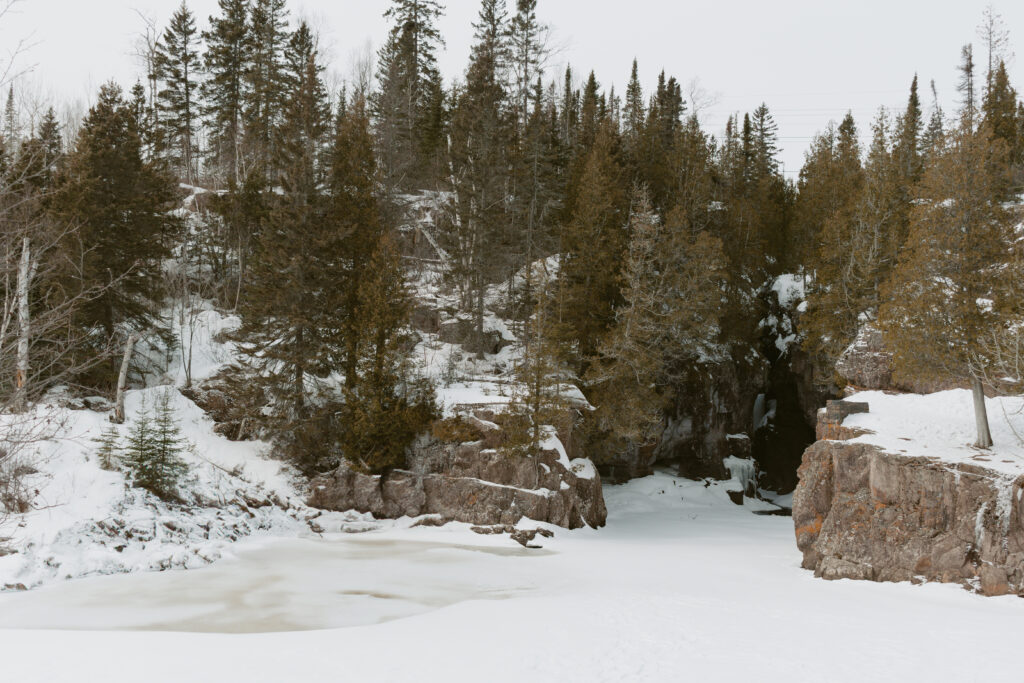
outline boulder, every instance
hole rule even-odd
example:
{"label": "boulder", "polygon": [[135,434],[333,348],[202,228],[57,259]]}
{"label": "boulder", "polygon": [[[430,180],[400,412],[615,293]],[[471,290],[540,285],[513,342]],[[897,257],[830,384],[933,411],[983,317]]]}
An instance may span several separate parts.
{"label": "boulder", "polygon": [[327,510],[368,512],[379,518],[430,515],[480,526],[517,524],[523,517],[571,529],[584,526],[599,527],[604,525],[607,516],[599,475],[589,462],[574,461],[568,469],[557,451],[544,451],[536,456],[515,456],[484,448],[484,442],[461,444],[444,443],[432,438],[423,438],[413,447],[407,468],[382,476],[359,473],[344,464],[335,471],[314,481],[310,505]]}
{"label": "boulder", "polygon": [[441,318],[440,311],[426,306],[418,306],[413,309],[410,322],[413,328],[422,332],[430,334],[436,334],[440,332],[441,326]]}
{"label": "boulder", "polygon": [[863,408],[835,402],[821,412],[820,439],[805,452],[793,501],[793,517],[797,545],[803,555],[802,566],[824,579],[855,579],[879,581],[930,581],[959,583],[988,595],[1024,594],[1024,476],[1013,476],[971,463],[954,463],[890,453],[875,445],[844,440],[857,435],[842,429],[842,414]]}
{"label": "boulder", "polygon": [[482,337],[478,337],[475,326],[471,320],[456,319],[442,323],[439,329],[439,340],[445,343],[462,345],[466,352],[471,353],[481,352],[493,355],[499,353],[506,346],[513,343],[505,340],[499,331],[484,331]]}
{"label": "boulder", "polygon": [[967,388],[967,385],[953,381],[945,381],[904,378],[896,379],[892,371],[893,355],[885,344],[882,332],[868,322],[861,327],[855,339],[836,362],[836,373],[850,385],[859,389],[908,392],[922,394],[927,394],[957,388]]}

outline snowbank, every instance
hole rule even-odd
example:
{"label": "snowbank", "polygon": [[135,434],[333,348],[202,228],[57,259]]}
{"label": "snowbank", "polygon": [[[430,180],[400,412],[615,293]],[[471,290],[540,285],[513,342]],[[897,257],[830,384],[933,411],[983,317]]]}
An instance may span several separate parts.
{"label": "snowbank", "polygon": [[1024,398],[1014,397],[991,398],[986,401],[994,447],[984,451],[973,447],[976,437],[972,397],[968,390],[950,390],[927,395],[909,394],[889,394],[879,391],[861,392],[848,397],[849,402],[868,402],[871,412],[852,415],[844,419],[843,426],[867,432],[852,441],[880,446],[889,453],[932,458],[945,463],[973,463],[1007,475],[1018,476],[1024,472]]}

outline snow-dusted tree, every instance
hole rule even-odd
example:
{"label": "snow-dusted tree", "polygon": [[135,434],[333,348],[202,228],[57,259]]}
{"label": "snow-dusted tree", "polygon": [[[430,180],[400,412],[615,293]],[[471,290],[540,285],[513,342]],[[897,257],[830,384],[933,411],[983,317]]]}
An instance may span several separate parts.
{"label": "snow-dusted tree", "polygon": [[188,441],[182,437],[170,400],[173,389],[168,388],[161,391],[152,410],[144,400],[138,412],[132,419],[122,461],[131,474],[133,485],[143,488],[162,498],[171,499],[177,497],[177,489],[181,480],[188,471],[188,466],[181,456],[189,447]]}
{"label": "snow-dusted tree", "polygon": [[654,211],[644,188],[634,190],[630,220],[628,253],[623,270],[623,304],[617,308],[615,324],[599,350],[599,359],[586,374],[585,383],[598,410],[594,420],[618,438],[639,445],[650,440],[675,397],[674,393],[702,366],[725,360],[719,327],[726,290],[726,261],[720,240],[705,232],[691,232],[681,212],[674,212],[663,222]]}
{"label": "snow-dusted tree", "polygon": [[948,136],[947,146],[925,174],[920,187],[920,201],[912,208],[910,233],[898,265],[884,293],[880,317],[888,343],[894,351],[895,376],[970,384],[973,392],[978,448],[992,446],[984,399],[984,380],[992,361],[985,346],[994,331],[1007,326],[1006,311],[1015,311],[1019,283],[1007,266],[1015,245],[1014,222],[998,199],[1007,168],[1005,143],[994,139],[985,127],[975,130],[965,115],[959,129]]}

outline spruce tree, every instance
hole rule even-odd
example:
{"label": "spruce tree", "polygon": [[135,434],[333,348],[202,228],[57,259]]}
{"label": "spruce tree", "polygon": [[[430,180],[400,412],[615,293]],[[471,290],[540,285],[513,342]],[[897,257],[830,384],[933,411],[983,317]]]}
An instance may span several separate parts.
{"label": "spruce tree", "polygon": [[503,76],[507,64],[506,17],[504,0],[483,0],[475,30],[475,38],[464,88],[457,99],[452,122],[452,158],[456,183],[456,229],[453,235],[453,248],[457,261],[454,277],[461,280],[464,307],[472,313],[474,320],[473,347],[482,358],[483,352],[484,295],[489,282],[508,274],[508,263],[503,257],[513,240],[506,204],[509,174],[509,154],[512,131]]}
{"label": "spruce tree", "polygon": [[305,419],[310,398],[305,375],[324,370],[327,355],[318,333],[333,327],[334,300],[342,283],[334,265],[336,244],[340,236],[323,219],[323,203],[320,196],[323,146],[328,122],[327,104],[312,33],[303,23],[290,40],[288,54],[288,114],[274,135],[279,156],[274,165],[281,169],[282,196],[277,199],[266,228],[260,234],[255,261],[251,266],[249,294],[242,302],[243,323],[238,335],[251,361],[265,370],[266,388],[277,405],[295,422]]}
{"label": "spruce tree", "polygon": [[918,89],[918,77],[915,75],[911,85],[907,106],[904,112],[897,121],[896,125],[897,129],[893,152],[898,170],[904,186],[904,191],[909,198],[912,193],[912,188],[920,179],[922,171],[921,146],[921,138],[923,131],[923,114]]}
{"label": "spruce tree", "polygon": [[258,171],[271,180],[276,178],[277,170],[274,166],[278,155],[275,145],[275,130],[279,127],[286,98],[284,54],[289,41],[285,0],[251,0],[248,30],[248,59],[244,82],[243,101],[243,124],[246,149]]}
{"label": "spruce tree", "polygon": [[391,5],[383,15],[393,23],[387,41],[381,49],[378,58],[378,89],[372,100],[379,143],[378,152],[384,178],[389,188],[405,186],[420,180],[431,155],[438,151],[437,131],[431,130],[437,123],[437,107],[443,100],[437,96],[442,88],[436,61],[438,49],[445,45],[436,24],[443,13],[443,6],[435,0],[391,0]]}
{"label": "spruce tree", "polygon": [[342,427],[340,442],[343,456],[359,470],[372,473],[385,473],[404,466],[407,451],[414,438],[424,431],[436,416],[433,389],[429,382],[414,378],[405,333],[412,301],[397,248],[389,237],[381,236],[370,259],[366,276],[358,285],[359,308],[356,313],[357,346],[357,378],[352,387],[346,387],[340,416]]}
{"label": "spruce tree", "polygon": [[208,123],[212,163],[229,187],[238,187],[245,179],[243,144],[243,107],[245,103],[247,69],[250,65],[251,39],[248,23],[250,0],[218,0],[220,15],[209,19],[210,26],[202,35],[207,47],[204,57],[204,67],[207,77],[201,86],[204,103],[203,111]]}
{"label": "spruce tree", "polygon": [[895,377],[965,383],[972,387],[977,428],[977,447],[987,448],[992,445],[985,408],[983,380],[992,361],[986,352],[988,340],[1004,326],[1016,324],[1001,317],[1000,311],[1015,309],[1015,281],[1006,267],[1016,239],[1013,220],[998,200],[1008,167],[1004,142],[993,138],[985,127],[975,130],[968,115],[963,115],[960,128],[950,135],[943,153],[926,172],[920,187],[922,199],[913,207],[907,245],[886,288],[880,315],[888,346],[893,349]]}
{"label": "spruce tree", "polygon": [[128,439],[124,452],[123,461],[130,473],[133,486],[141,487],[163,499],[175,499],[181,480],[188,471],[187,463],[180,457],[188,448],[188,441],[182,437],[170,401],[170,389],[161,392],[155,407],[155,414],[151,414],[144,401],[130,427]]}
{"label": "spruce tree", "polygon": [[198,73],[200,65],[199,38],[194,16],[183,1],[173,15],[170,23],[157,47],[155,62],[158,77],[164,84],[157,96],[157,106],[160,112],[161,143],[168,159],[182,180],[191,185],[195,184],[198,170],[198,141],[197,136],[200,119]]}
{"label": "spruce tree", "polygon": [[[103,333],[89,335],[100,348],[124,326],[140,334],[160,329],[157,310],[163,295],[162,261],[169,256],[172,241],[181,225],[169,212],[175,198],[174,182],[157,167],[144,161],[135,115],[118,86],[109,83],[101,88],[97,101],[82,124],[75,148],[64,163],[49,205],[56,221],[78,227],[61,242],[62,260],[75,266],[61,269],[61,290],[69,296],[94,291],[78,308],[75,323],[78,329]],[[117,367],[111,366],[110,376],[98,387],[114,381]]]}
{"label": "spruce tree", "polygon": [[570,220],[563,230],[563,251],[559,273],[557,338],[571,350],[578,367],[594,356],[603,337],[614,321],[614,310],[621,302],[621,286],[620,269],[626,249],[627,199],[623,190],[623,172],[618,158],[618,139],[610,125],[603,125],[597,135],[593,149],[587,159]]}
{"label": "spruce tree", "polygon": [[676,209],[664,223],[655,211],[643,187],[634,189],[630,219],[628,252],[622,271],[623,288],[622,303],[615,311],[615,325],[600,346],[599,361],[590,367],[584,379],[590,401],[598,407],[593,421],[600,436],[598,448],[606,457],[624,449],[634,449],[654,441],[665,412],[673,406],[687,381],[707,366],[725,360],[719,326],[725,289],[726,261],[720,240],[706,232],[693,232],[684,212]]}
{"label": "spruce tree", "polygon": [[544,40],[547,29],[538,19],[536,14],[537,0],[516,0],[516,12],[509,24],[509,43],[511,72],[514,80],[512,99],[515,112],[514,118],[517,130],[517,137],[521,140],[528,123],[532,109],[531,102],[535,81],[540,77],[545,59],[546,46]]}
{"label": "spruce tree", "polygon": [[624,117],[624,137],[629,146],[635,148],[642,133],[645,121],[645,105],[643,99],[642,88],[639,81],[637,60],[634,58],[631,74],[626,93]]}
{"label": "spruce tree", "polygon": [[983,101],[982,112],[984,124],[994,138],[999,139],[1005,144],[1009,158],[1009,163],[1018,165],[1022,160],[1022,145],[1019,135],[1020,123],[1018,119],[1018,98],[1015,89],[1010,85],[1005,63],[1000,62],[992,78]]}
{"label": "spruce tree", "polygon": [[120,443],[120,434],[115,426],[111,425],[98,438],[94,438],[93,442],[97,444],[96,456],[101,468],[105,470],[116,470],[118,463],[122,450]]}

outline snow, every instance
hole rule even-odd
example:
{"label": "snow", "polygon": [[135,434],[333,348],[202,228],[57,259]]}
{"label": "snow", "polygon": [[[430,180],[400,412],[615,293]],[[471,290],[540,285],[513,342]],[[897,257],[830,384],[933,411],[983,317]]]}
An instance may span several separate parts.
{"label": "snow", "polygon": [[1024,473],[1024,397],[991,398],[986,401],[994,447],[988,450],[977,449],[972,445],[976,440],[972,395],[968,390],[951,390],[927,395],[905,394],[888,394],[878,391],[861,392],[850,396],[847,401],[869,403],[870,413],[851,415],[844,420],[844,426],[870,431],[852,441],[877,445],[891,453],[931,458],[944,463],[972,463],[1014,478]]}
{"label": "snow", "polygon": [[[266,444],[258,442],[232,442],[213,432],[213,423],[200,408],[171,387],[155,387],[126,393],[128,423],[117,428],[123,440],[143,402],[152,408],[161,393],[168,392],[171,407],[191,448],[183,456],[190,470],[178,493],[188,504],[169,504],[142,490],[131,488],[124,473],[100,469],[93,439],[110,426],[106,413],[48,407],[46,417],[58,425],[51,439],[39,444],[31,460],[39,471],[26,482],[37,491],[33,510],[6,520],[3,530],[16,553],[0,557],[0,587],[19,584],[32,587],[79,576],[202,566],[221,557],[233,541],[251,534],[296,535],[310,532],[309,520],[322,513],[306,508],[294,474],[283,462],[265,457]],[[367,517],[353,514],[318,520],[317,524],[366,523]]]}
{"label": "snow", "polygon": [[803,277],[799,274],[794,274],[790,273],[781,275],[774,280],[772,284],[772,290],[777,294],[780,306],[785,309],[789,309],[796,303],[805,300],[806,296]]}
{"label": "snow", "polygon": [[727,501],[724,484],[705,484],[659,474],[619,487],[606,487],[610,524],[603,530],[556,531],[541,550],[527,550],[500,536],[477,536],[461,524],[437,528],[388,528],[363,534],[327,534],[321,539],[252,539],[236,544],[232,558],[199,570],[88,578],[28,592],[0,594],[0,630],[5,681],[182,681],[396,680],[785,681],[1019,680],[1018,647],[1024,628],[1019,598],[983,598],[953,586],[820,581],[800,567],[790,518],[756,515]]}

